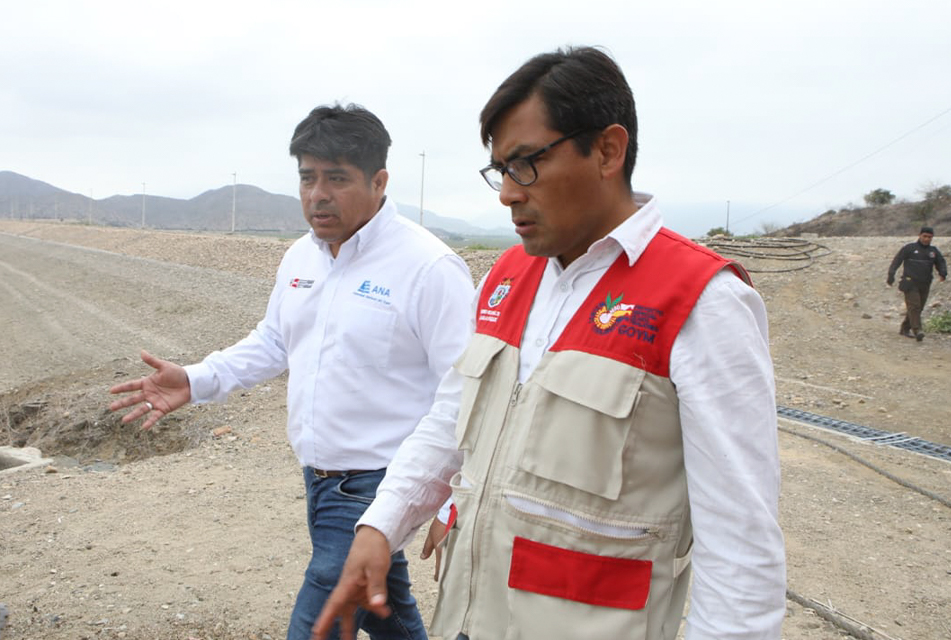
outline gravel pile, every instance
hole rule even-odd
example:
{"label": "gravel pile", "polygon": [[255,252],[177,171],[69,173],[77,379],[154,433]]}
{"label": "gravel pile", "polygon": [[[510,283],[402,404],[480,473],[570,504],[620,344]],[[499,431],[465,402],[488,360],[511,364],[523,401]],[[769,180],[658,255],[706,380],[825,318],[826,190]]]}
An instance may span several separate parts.
{"label": "gravel pile", "polygon": [[[245,236],[90,226],[79,224],[67,224],[42,221],[0,220],[0,232],[88,247],[121,254],[197,267],[213,269],[252,277],[272,280],[284,253],[296,238],[285,239],[254,236]],[[493,250],[473,250],[463,249],[458,252],[468,263],[477,283],[501,252]]]}

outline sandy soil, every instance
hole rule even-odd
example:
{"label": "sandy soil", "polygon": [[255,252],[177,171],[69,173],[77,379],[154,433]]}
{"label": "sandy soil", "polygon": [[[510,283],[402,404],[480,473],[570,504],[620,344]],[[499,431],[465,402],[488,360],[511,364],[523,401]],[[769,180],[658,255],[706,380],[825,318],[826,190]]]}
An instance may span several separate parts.
{"label": "sandy soil", "polygon": [[[284,438],[284,379],[233,396],[227,405],[184,408],[150,433],[119,425],[106,408],[111,383],[147,372],[136,356],[140,347],[185,364],[243,337],[261,315],[285,241],[0,220],[0,445],[38,446],[53,462],[27,471],[0,471],[0,600],[11,610],[3,640],[45,638],[161,638],[213,640],[281,638],[307,557],[303,488],[297,464]],[[783,472],[782,519],[787,542],[790,590],[874,629],[867,638],[951,639],[951,508],[899,484],[810,437],[825,440],[947,500],[951,498],[951,464],[782,420],[780,438]],[[951,445],[951,403],[947,402],[951,336],[929,333],[922,344],[897,335],[902,306],[898,292],[884,285],[886,265],[905,238],[816,238],[830,251],[805,269],[753,275],[769,309],[778,403],[783,405]],[[782,636],[788,640],[841,638],[843,631],[791,599]],[[430,563],[411,563],[424,616],[431,612],[436,592]],[[935,284],[928,313],[951,309],[951,284]],[[492,252],[465,253],[478,278],[495,257]],[[789,265],[772,259],[744,258],[755,269],[787,269]]]}

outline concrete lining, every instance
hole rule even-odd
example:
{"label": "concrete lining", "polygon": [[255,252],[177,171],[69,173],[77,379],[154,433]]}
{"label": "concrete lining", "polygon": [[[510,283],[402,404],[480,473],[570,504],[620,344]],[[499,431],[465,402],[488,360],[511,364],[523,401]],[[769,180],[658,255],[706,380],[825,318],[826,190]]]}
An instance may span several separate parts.
{"label": "concrete lining", "polygon": [[53,460],[50,458],[44,458],[40,450],[33,447],[25,447],[21,448],[6,446],[0,446],[0,476],[51,464]]}

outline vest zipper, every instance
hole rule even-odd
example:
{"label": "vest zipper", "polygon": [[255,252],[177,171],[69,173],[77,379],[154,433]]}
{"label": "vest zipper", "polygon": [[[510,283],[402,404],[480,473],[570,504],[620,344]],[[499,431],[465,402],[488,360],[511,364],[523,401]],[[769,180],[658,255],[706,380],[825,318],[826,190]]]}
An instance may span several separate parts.
{"label": "vest zipper", "polygon": [[651,538],[663,538],[665,528],[657,525],[639,524],[596,517],[575,511],[567,510],[555,503],[512,491],[505,491],[503,496],[509,506],[522,513],[576,528],[589,533],[622,540],[641,540]]}
{"label": "vest zipper", "polygon": [[517,382],[512,393],[510,401],[510,407],[514,407],[517,403],[520,391],[522,387],[522,383]]}
{"label": "vest zipper", "polygon": [[[483,510],[487,498],[486,493],[491,485],[494,471],[501,443],[503,439],[500,435],[496,440],[494,449],[487,468],[480,496],[475,508],[475,513],[472,514],[473,521],[477,523],[481,520],[479,516]],[[467,632],[472,612],[471,604],[474,599],[473,595],[477,582],[477,576],[471,576],[469,583],[469,597],[462,623],[462,633]],[[481,527],[475,527],[471,538],[470,555],[470,567],[476,566],[476,557],[483,535]],[[509,406],[502,420],[503,425],[507,424],[509,411],[516,405],[523,384],[517,381],[510,396]]]}

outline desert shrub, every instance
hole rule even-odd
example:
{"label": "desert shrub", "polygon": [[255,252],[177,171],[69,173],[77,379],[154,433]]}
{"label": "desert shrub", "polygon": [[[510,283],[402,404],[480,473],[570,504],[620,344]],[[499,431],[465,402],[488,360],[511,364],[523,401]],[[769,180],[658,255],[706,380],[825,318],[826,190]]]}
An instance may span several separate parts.
{"label": "desert shrub", "polygon": [[715,227],[710,229],[706,234],[709,238],[717,235],[732,236],[732,233],[731,233],[723,227]]}
{"label": "desert shrub", "polygon": [[951,185],[942,185],[940,186],[934,186],[926,191],[924,194],[924,199],[930,202],[943,203],[951,200]]}
{"label": "desert shrub", "polygon": [[951,333],[951,311],[943,311],[943,312],[933,315],[925,322],[925,327],[929,332],[944,333]]}
{"label": "desert shrub", "polygon": [[891,204],[895,200],[895,195],[888,190],[879,188],[869,192],[863,196],[864,199],[867,205],[872,206],[878,206]]}
{"label": "desert shrub", "polygon": [[774,222],[761,222],[757,230],[759,235],[765,236],[769,236],[773,234],[782,229],[781,225]]}

